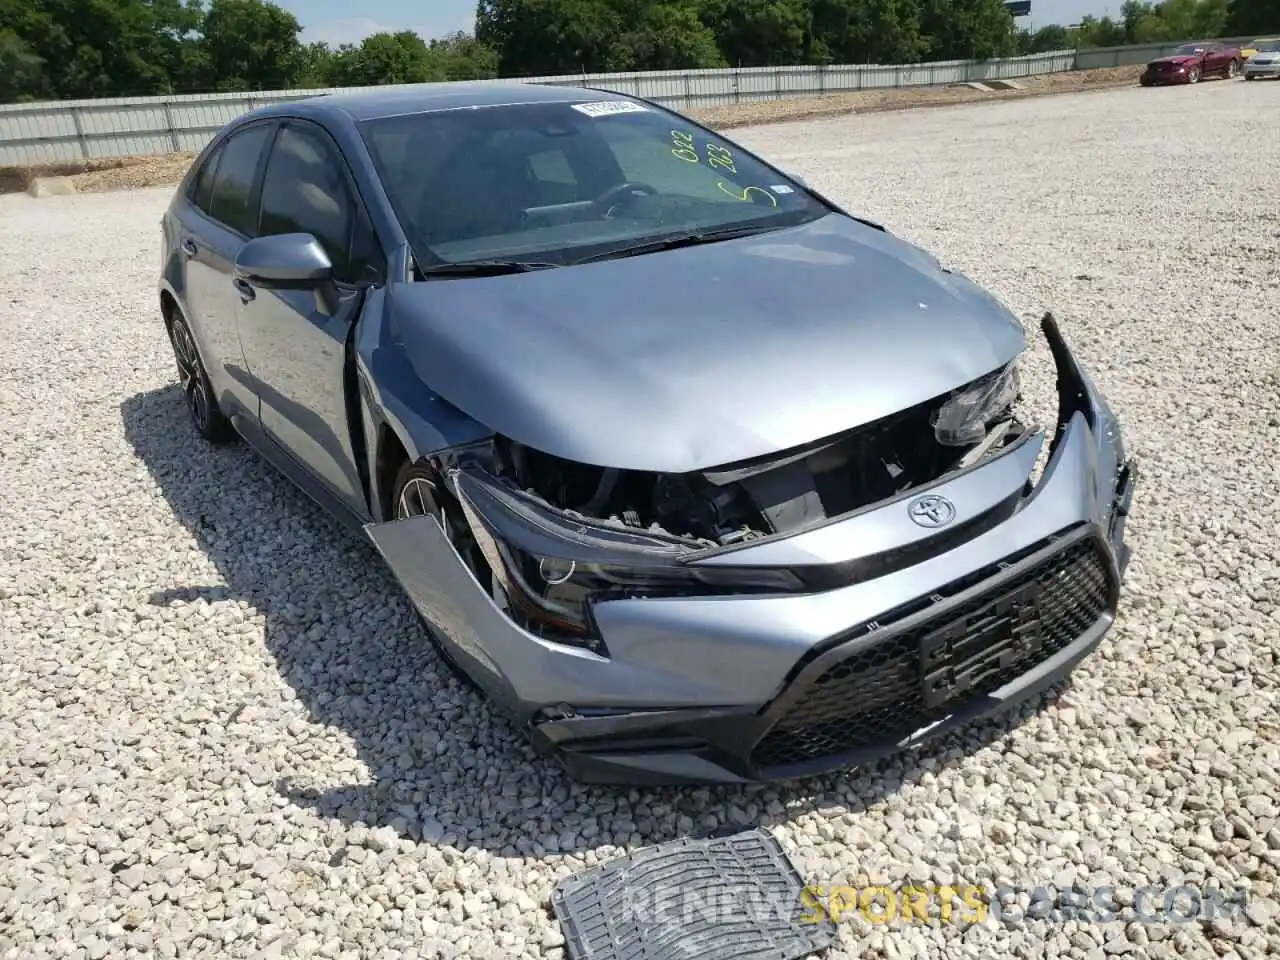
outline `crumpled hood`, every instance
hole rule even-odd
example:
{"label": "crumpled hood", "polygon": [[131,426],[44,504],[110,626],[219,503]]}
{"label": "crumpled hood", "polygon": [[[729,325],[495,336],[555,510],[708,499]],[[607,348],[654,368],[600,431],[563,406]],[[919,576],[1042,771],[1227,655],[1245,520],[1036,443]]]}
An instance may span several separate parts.
{"label": "crumpled hood", "polygon": [[1195,63],[1199,60],[1195,55],[1170,55],[1157,58],[1151,61],[1152,64],[1165,63],[1184,65]]}
{"label": "crumpled hood", "polygon": [[588,464],[665,472],[687,472],[770,454],[841,432],[945,393],[1009,362],[1025,347],[1025,333],[1014,316],[966,278],[942,271],[929,254],[889,234],[834,213],[807,225],[739,239],[611,261],[510,276],[421,281],[388,289],[393,335],[419,375],[435,393],[495,431],[549,454]]}

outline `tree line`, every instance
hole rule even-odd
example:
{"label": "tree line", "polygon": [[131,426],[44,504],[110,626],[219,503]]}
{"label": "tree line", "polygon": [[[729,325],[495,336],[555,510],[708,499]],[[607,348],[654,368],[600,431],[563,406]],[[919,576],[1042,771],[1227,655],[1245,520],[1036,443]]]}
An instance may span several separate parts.
{"label": "tree line", "polygon": [[1019,35],[1019,52],[1026,53],[1081,47],[1106,47],[1131,44],[1207,39],[1223,36],[1265,35],[1270,31],[1280,32],[1280,0],[1169,0],[1156,4],[1125,0],[1118,18],[1085,16],[1076,26],[1049,25],[1033,32],[1025,31]]}
{"label": "tree line", "polygon": [[1126,0],[1119,19],[1085,17],[1080,24],[1019,31],[1003,0],[479,0],[474,32],[426,39],[411,31],[373,34],[358,44],[305,43],[297,17],[267,0],[0,0],[0,102],[77,98],[344,86],[623,71],[845,63],[907,63],[946,59],[981,59],[1056,49],[1197,38],[1280,29],[1280,0]]}

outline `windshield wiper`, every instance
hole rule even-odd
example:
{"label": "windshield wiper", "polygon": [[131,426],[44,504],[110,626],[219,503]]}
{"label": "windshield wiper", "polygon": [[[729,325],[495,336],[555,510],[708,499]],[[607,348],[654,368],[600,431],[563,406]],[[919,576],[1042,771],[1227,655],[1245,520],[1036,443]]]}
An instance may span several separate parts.
{"label": "windshield wiper", "polygon": [[556,263],[532,261],[516,261],[485,260],[477,261],[447,262],[419,268],[419,272],[426,278],[440,277],[496,276],[528,272],[561,266]]}
{"label": "windshield wiper", "polygon": [[574,265],[640,255],[708,243],[716,242],[768,232],[781,228],[773,226],[764,227],[756,226],[683,233],[613,248],[573,261]]}

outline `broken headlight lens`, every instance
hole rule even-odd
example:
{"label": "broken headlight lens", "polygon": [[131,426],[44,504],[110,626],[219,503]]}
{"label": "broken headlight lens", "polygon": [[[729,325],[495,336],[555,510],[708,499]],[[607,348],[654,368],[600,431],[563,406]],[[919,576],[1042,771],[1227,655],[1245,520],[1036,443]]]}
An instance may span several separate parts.
{"label": "broken headlight lens", "polygon": [[952,394],[936,412],[933,418],[935,436],[938,442],[946,446],[969,446],[983,440],[991,423],[1003,417],[1018,397],[1020,389],[1020,378],[1016,364],[1012,363]]}
{"label": "broken headlight lens", "polygon": [[550,638],[598,649],[600,645],[589,612],[591,602],[607,598],[765,592],[801,592],[804,584],[789,570],[768,568],[693,567],[683,562],[700,551],[698,547],[677,537],[595,523],[563,513],[476,469],[456,469],[450,473],[451,484],[484,557],[514,613]]}
{"label": "broken headlight lens", "polygon": [[790,571],[769,569],[705,569],[679,565],[645,566],[617,563],[582,562],[568,558],[530,555],[509,543],[496,542],[504,566],[498,578],[503,581],[509,602],[537,625],[551,628],[551,640],[558,634],[587,638],[595,633],[588,610],[592,601],[630,597],[799,591],[801,584]]}

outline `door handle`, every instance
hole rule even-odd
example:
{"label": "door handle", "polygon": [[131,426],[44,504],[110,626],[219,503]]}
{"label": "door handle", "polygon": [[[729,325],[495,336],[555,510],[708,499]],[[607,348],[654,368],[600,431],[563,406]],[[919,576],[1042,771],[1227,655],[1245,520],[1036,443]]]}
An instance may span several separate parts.
{"label": "door handle", "polygon": [[181,247],[184,253],[189,257],[197,256],[198,250],[194,242],[188,238],[184,238],[181,243]]}
{"label": "door handle", "polygon": [[253,300],[256,296],[256,292],[253,286],[247,280],[237,277],[233,281],[242,302],[247,303]]}

